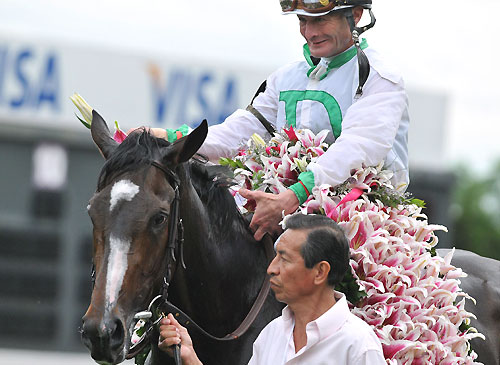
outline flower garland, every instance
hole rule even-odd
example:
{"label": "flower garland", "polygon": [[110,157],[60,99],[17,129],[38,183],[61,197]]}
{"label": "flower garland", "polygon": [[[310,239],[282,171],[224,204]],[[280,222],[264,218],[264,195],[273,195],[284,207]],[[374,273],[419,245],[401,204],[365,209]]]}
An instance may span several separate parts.
{"label": "flower garland", "polygon": [[[394,189],[390,181],[393,172],[383,170],[381,165],[375,167],[366,167],[353,171],[351,177],[341,185],[333,187],[328,185],[315,186],[307,201],[298,209],[305,214],[324,214],[336,221],[344,230],[350,242],[352,277],[348,275],[342,284],[347,290],[353,284],[359,296],[349,296],[352,312],[370,325],[381,341],[387,364],[476,364],[477,354],[470,349],[469,341],[476,337],[485,338],[469,325],[472,314],[464,309],[466,298],[472,299],[460,289],[458,278],[465,276],[462,270],[450,264],[453,251],[444,258],[437,255],[434,249],[438,241],[435,231],[447,229],[442,225],[430,225],[422,212],[423,202]],[[323,131],[315,135],[309,130],[295,130],[291,127],[276,133],[267,144],[259,135],[254,135],[234,159],[221,159],[220,163],[231,167],[240,186],[274,193],[278,193],[297,182],[298,175],[327,150],[328,146],[324,141],[328,132]],[[253,210],[252,202],[247,202],[243,209]],[[349,277],[355,280],[349,284]]]}

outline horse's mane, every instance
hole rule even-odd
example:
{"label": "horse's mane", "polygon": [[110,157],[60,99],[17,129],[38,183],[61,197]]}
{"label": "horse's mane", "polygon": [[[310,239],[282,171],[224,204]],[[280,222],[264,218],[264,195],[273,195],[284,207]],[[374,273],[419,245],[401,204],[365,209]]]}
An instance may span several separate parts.
{"label": "horse's mane", "polygon": [[211,216],[211,220],[214,226],[228,228],[227,224],[234,218],[243,219],[237,208],[234,198],[228,191],[229,187],[235,185],[235,183],[231,176],[228,168],[223,166],[216,165],[208,166],[194,159],[189,162],[189,174],[193,185],[198,195],[207,208]]}
{"label": "horse's mane", "polygon": [[[202,158],[195,158],[189,161],[186,167],[186,172],[198,195],[209,211],[211,221],[221,227],[226,227],[230,220],[235,217],[241,218],[235,203],[234,199],[228,191],[229,187],[234,184],[227,168],[217,165],[209,166],[204,163]],[[137,170],[150,164],[161,157],[161,148],[168,147],[171,143],[161,138],[156,138],[144,129],[130,134],[116,149],[104,165],[98,178],[97,191],[102,190],[113,178],[124,173]]]}

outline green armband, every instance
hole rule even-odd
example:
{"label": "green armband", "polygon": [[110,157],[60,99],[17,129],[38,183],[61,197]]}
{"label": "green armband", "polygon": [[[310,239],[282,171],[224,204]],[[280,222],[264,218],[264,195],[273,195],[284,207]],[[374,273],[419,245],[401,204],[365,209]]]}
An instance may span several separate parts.
{"label": "green armband", "polygon": [[303,204],[311,193],[315,185],[314,180],[314,175],[312,171],[307,171],[301,173],[298,178],[299,182],[295,183],[288,188],[293,191],[299,200],[299,204]]}
{"label": "green armband", "polygon": [[176,129],[171,129],[167,128],[166,130],[167,134],[167,139],[169,142],[173,142],[188,134],[189,132],[189,127],[185,124],[183,124],[183,125]]}

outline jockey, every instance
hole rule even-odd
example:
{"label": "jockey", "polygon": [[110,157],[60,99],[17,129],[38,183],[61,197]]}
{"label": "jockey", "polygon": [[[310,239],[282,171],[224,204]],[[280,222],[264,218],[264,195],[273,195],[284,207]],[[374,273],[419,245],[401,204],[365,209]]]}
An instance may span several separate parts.
{"label": "jockey", "polygon": [[[258,191],[240,190],[241,195],[256,202],[256,210],[250,226],[254,230],[256,239],[260,240],[266,232],[275,235],[280,231],[279,223],[282,218],[282,212],[289,214],[295,211],[307,198],[314,187],[326,184],[334,186],[343,182],[351,176],[351,170],[364,166],[374,166],[384,161],[385,168],[394,171],[392,182],[395,187],[404,188],[409,183],[408,168],[407,135],[409,123],[407,96],[401,76],[386,65],[380,55],[363,39],[359,38],[360,34],[374,25],[375,19],[371,9],[372,0],[279,0],[283,15],[295,14],[298,18],[301,34],[307,43],[303,46],[304,60],[287,64],[271,74],[261,87],[249,108],[237,110],[221,124],[210,127],[206,141],[199,152],[215,162],[221,157],[233,157],[254,132],[262,136],[268,133],[259,118],[267,120],[276,130],[291,126],[296,129],[310,129],[314,134],[326,129],[330,131],[326,140],[331,146],[316,162],[308,164],[307,171],[299,174],[299,182],[293,185],[286,191],[276,195]],[[363,27],[358,26],[364,10],[368,10],[371,22]]]}

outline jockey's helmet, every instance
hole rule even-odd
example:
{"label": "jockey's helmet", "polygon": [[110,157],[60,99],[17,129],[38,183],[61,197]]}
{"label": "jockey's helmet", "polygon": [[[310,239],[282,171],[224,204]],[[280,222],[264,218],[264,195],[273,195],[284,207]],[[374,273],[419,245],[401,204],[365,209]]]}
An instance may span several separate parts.
{"label": "jockey's helmet", "polygon": [[367,9],[370,9],[372,4],[372,0],[280,0],[280,3],[283,14],[293,14],[311,16],[320,16],[325,15],[333,11],[338,11],[355,7],[360,6]]}

